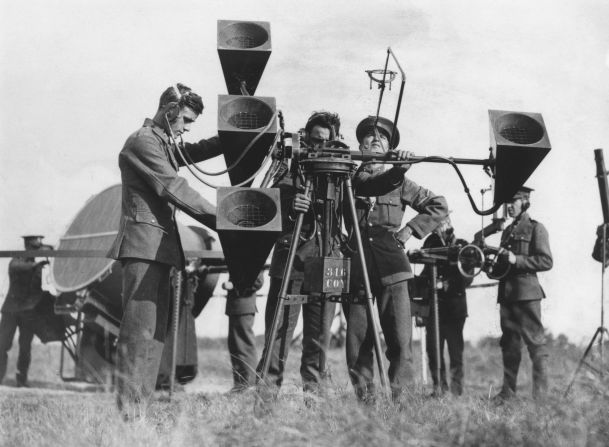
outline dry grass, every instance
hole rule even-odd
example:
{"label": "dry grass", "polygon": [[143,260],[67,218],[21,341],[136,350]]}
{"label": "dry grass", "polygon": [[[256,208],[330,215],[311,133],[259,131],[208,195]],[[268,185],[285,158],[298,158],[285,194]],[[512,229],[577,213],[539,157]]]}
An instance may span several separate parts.
{"label": "dry grass", "polygon": [[[259,420],[253,416],[254,391],[239,395],[225,395],[231,385],[228,355],[223,343],[204,341],[200,344],[200,374],[194,383],[170,402],[163,396],[152,405],[146,419],[129,425],[121,421],[114,407],[114,396],[110,393],[73,391],[57,377],[58,361],[58,345],[34,345],[32,372],[33,384],[41,387],[26,390],[0,386],[0,445],[5,446],[202,446],[365,446],[369,445],[398,446],[480,445],[491,446],[517,445],[536,446],[609,446],[609,383],[600,381],[597,376],[585,372],[580,375],[572,394],[564,401],[561,396],[582,353],[563,338],[552,340],[552,395],[546,402],[537,403],[527,398],[530,389],[529,362],[522,362],[521,398],[502,407],[496,407],[486,398],[497,389],[501,373],[499,350],[496,342],[488,340],[466,348],[466,396],[459,398],[428,399],[429,389],[422,387],[398,405],[381,399],[374,406],[361,406],[355,400],[347,380],[342,349],[333,349],[329,357],[334,376],[325,396],[305,405],[299,387],[297,350],[292,351],[286,382],[272,416]],[[14,355],[12,351],[9,373],[13,377]]]}

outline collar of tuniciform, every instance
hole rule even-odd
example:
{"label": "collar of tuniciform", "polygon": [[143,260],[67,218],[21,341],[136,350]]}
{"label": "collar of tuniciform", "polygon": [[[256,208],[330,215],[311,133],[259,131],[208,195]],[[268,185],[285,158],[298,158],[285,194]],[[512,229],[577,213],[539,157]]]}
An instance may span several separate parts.
{"label": "collar of tuniciform", "polygon": [[152,119],[148,118],[146,118],[143,125],[145,127],[150,127],[154,133],[161,137],[164,142],[167,143],[169,142],[169,138],[162,125],[158,123]]}

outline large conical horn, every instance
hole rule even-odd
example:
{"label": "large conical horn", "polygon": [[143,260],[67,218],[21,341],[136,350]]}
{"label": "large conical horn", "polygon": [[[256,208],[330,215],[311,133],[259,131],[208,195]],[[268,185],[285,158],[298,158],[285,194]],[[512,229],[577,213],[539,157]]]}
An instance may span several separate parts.
{"label": "large conical horn", "polygon": [[232,95],[238,95],[243,94],[254,95],[258,84],[271,53],[271,46],[270,23],[266,22],[236,21],[228,20],[218,20],[217,39],[218,52],[228,91]]}
{"label": "large conical horn", "polygon": [[281,229],[281,216],[279,190],[274,188],[250,188],[226,187],[217,189],[217,223],[216,227],[222,246],[231,278],[238,288],[247,287],[253,284],[264,265]]}
{"label": "large conical horn", "polygon": [[538,113],[532,113],[489,110],[491,150],[495,163],[495,181],[494,204],[509,202],[517,191],[526,181],[549,152],[551,147],[542,116]]}
{"label": "large conical horn", "polygon": [[[218,132],[221,143],[226,164],[230,169],[228,173],[232,185],[237,185],[251,178],[261,166],[277,134],[277,123],[275,117],[275,99],[271,97],[262,97],[219,95],[218,100]],[[246,186],[251,185],[253,179],[247,182]],[[247,148],[247,153],[243,153]]]}

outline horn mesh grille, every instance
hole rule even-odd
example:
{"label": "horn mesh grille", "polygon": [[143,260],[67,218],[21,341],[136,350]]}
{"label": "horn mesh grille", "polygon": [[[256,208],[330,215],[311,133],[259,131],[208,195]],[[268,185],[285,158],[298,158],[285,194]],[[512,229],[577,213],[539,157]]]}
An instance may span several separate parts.
{"label": "horn mesh grille", "polygon": [[542,139],[545,133],[544,129],[539,122],[526,115],[518,113],[507,113],[498,117],[496,124],[496,131],[500,136],[509,141],[516,144],[527,145],[536,143]]}
{"label": "horn mesh grille", "polygon": [[526,127],[506,127],[500,131],[500,135],[504,138],[512,142],[519,144],[531,144],[537,142],[539,139],[538,133],[530,128]]}
{"label": "horn mesh grille", "polygon": [[264,126],[268,123],[269,119],[265,116],[266,117],[260,117],[259,114],[250,112],[238,112],[230,117],[228,120],[229,124],[240,129],[256,129]]}
{"label": "horn mesh grille", "polygon": [[269,35],[263,26],[250,22],[238,22],[227,26],[220,30],[220,42],[224,41],[224,44],[235,49],[249,49],[258,47],[268,42],[269,38]]}
{"label": "horn mesh grille", "polygon": [[240,227],[249,227],[247,228],[263,226],[268,223],[274,217],[267,215],[262,208],[256,205],[248,204],[236,206],[228,212],[227,217],[230,222]]}
{"label": "horn mesh grille", "polygon": [[237,48],[246,49],[253,48],[259,46],[254,38],[250,36],[237,36],[228,39],[226,43],[229,46]]}

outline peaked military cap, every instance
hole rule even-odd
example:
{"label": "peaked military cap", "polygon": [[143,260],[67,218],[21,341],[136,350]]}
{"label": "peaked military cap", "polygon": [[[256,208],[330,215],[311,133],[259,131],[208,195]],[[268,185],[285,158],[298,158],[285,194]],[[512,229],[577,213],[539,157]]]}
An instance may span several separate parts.
{"label": "peaked military cap", "polygon": [[[370,130],[374,129],[374,124],[376,120],[376,116],[368,116],[359,123],[356,129],[356,136],[359,143],[360,143]],[[391,134],[393,127],[393,122],[386,118],[379,116],[378,118],[377,129],[386,136],[391,144]],[[394,140],[392,145],[392,149],[398,146],[400,139],[399,131],[396,127]]]}
{"label": "peaked military cap", "polygon": [[520,199],[527,199],[527,201],[530,197],[530,193],[535,190],[533,189],[525,186],[521,186],[515,194],[513,198],[513,200]]}

